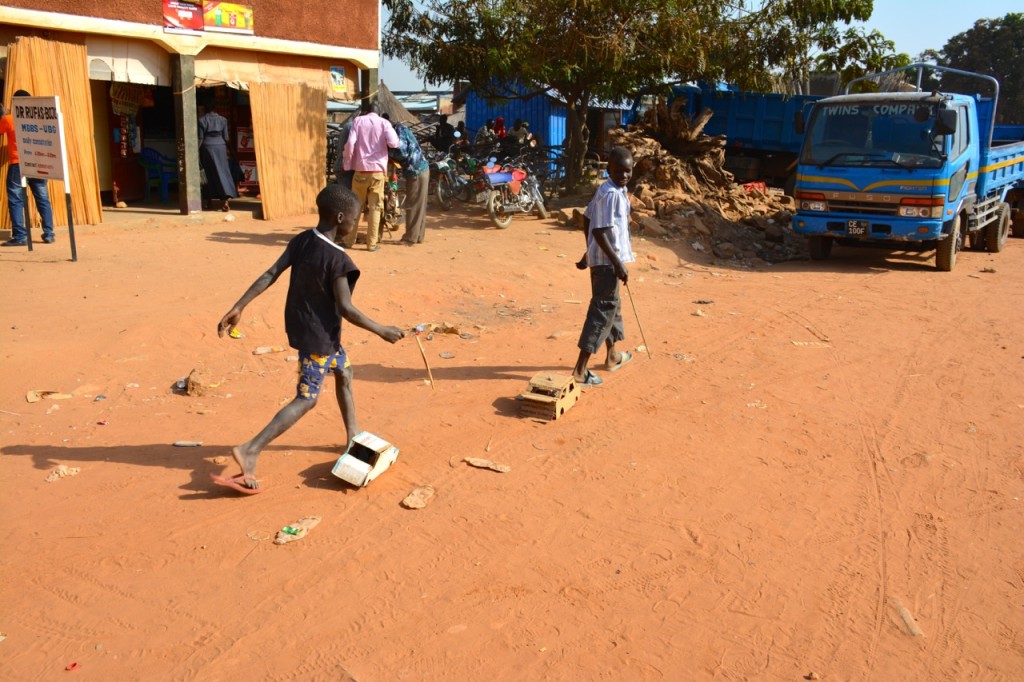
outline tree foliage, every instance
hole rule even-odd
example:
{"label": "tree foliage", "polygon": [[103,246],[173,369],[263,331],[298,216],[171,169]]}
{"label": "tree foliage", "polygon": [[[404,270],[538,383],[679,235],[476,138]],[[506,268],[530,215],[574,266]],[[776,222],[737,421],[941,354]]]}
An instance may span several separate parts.
{"label": "tree foliage", "polygon": [[[996,119],[1001,123],[1024,124],[1024,13],[1010,13],[999,19],[978,19],[972,28],[949,39],[940,53],[932,53],[938,64],[962,70],[985,74],[996,78],[1001,86]],[[970,93],[977,92],[977,80],[969,81],[946,75],[942,80],[942,88]]]}
{"label": "tree foliage", "polygon": [[[835,25],[820,30],[816,36],[816,43],[822,51],[815,59],[815,65],[818,71],[837,73],[842,84],[872,73],[877,73],[909,65],[911,61],[908,54],[894,52],[895,45],[876,29],[869,32],[857,27],[850,27],[842,34]],[[865,80],[859,89],[876,88],[875,84]]]}
{"label": "tree foliage", "polygon": [[386,55],[403,58],[422,76],[431,81],[468,81],[477,92],[491,98],[510,98],[518,96],[505,86],[514,81],[525,84],[532,94],[546,92],[566,103],[568,111],[570,182],[579,176],[585,150],[582,130],[589,106],[597,99],[618,100],[661,90],[666,83],[698,79],[727,80],[749,89],[768,89],[780,66],[805,58],[814,32],[839,22],[869,19],[874,0],[423,0],[419,7],[410,0],[384,0],[391,14],[382,39]]}

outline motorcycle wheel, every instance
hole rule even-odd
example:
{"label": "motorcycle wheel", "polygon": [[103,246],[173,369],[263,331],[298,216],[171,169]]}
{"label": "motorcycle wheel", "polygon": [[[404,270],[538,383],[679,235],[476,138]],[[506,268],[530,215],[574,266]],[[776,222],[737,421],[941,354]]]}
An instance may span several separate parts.
{"label": "motorcycle wheel", "polygon": [[451,185],[451,181],[447,175],[443,174],[438,177],[436,197],[441,209],[447,211],[451,209],[453,204],[453,198],[455,190]]}
{"label": "motorcycle wheel", "polygon": [[495,190],[491,192],[487,200],[488,214],[492,223],[499,229],[507,229],[511,224],[513,216],[509,213],[505,212],[500,191]]}
{"label": "motorcycle wheel", "polygon": [[535,208],[538,216],[541,220],[545,220],[549,218],[549,213],[546,208],[542,194],[539,188],[535,186],[533,189],[535,198]]}

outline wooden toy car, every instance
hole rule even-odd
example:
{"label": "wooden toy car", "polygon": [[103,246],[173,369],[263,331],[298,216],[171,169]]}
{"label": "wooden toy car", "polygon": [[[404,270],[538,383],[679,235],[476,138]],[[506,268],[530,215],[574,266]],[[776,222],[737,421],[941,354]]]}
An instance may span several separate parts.
{"label": "wooden toy car", "polygon": [[532,378],[526,391],[520,395],[520,416],[531,417],[548,421],[558,419],[579,400],[581,392],[576,380],[570,375],[563,375],[544,372],[540,372]]}

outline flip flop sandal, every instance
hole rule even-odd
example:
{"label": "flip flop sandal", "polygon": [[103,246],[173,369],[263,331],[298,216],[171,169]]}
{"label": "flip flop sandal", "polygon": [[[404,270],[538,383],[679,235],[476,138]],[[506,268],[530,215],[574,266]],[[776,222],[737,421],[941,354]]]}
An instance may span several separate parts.
{"label": "flip flop sandal", "polygon": [[246,495],[253,495],[261,493],[262,489],[242,485],[241,482],[256,482],[255,477],[240,474],[230,477],[226,477],[210,474],[210,478],[215,484],[231,488]]}
{"label": "flip flop sandal", "polygon": [[578,382],[582,385],[589,386],[597,386],[603,383],[602,379],[591,371],[592,370],[587,370],[584,381]]}
{"label": "flip flop sandal", "polygon": [[630,362],[633,358],[632,354],[628,351],[624,351],[620,353],[620,358],[619,362],[615,364],[610,366],[606,365],[605,368],[608,372],[613,372],[619,369],[624,365]]}

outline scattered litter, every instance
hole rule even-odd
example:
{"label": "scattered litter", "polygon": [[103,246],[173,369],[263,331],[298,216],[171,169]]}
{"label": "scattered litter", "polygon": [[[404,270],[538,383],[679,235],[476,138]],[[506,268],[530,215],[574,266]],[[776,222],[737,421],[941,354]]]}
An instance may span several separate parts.
{"label": "scattered litter", "polygon": [[691,314],[694,316],[700,317],[704,317],[707,315],[706,314],[702,309],[698,308]]}
{"label": "scattered litter", "polygon": [[892,601],[894,606],[910,632],[911,635],[918,637],[924,636],[923,632],[919,627],[909,610],[902,605],[899,600],[894,598]]}
{"label": "scattered litter", "polygon": [[968,274],[967,276],[971,278],[981,279],[981,277],[979,275],[975,274]]}
{"label": "scattered litter", "polygon": [[48,415],[53,413],[59,410],[60,409],[60,405],[58,404],[54,404],[47,409],[45,413],[46,414]]}
{"label": "scattered litter", "polygon": [[706,249],[705,248],[702,243],[698,242],[693,242],[690,247],[697,251],[703,251]]}
{"label": "scattered litter", "polygon": [[221,465],[226,463],[228,459],[224,456],[218,456],[212,459],[215,464]]}
{"label": "scattered litter", "polygon": [[296,362],[300,359],[298,355],[289,355],[284,358],[288,362]]}
{"label": "scattered litter", "polygon": [[101,401],[106,399],[106,396],[102,394],[99,394],[94,397],[94,402],[96,402]]}
{"label": "scattered litter", "polygon": [[459,334],[460,338],[465,339],[473,339],[477,337],[473,334],[468,332],[464,332]]}
{"label": "scattered litter", "polygon": [[708,300],[701,299],[693,301],[694,304],[699,305],[709,305],[714,303],[714,301],[712,300]]}
{"label": "scattered litter", "polygon": [[760,400],[755,401],[747,404],[747,408],[748,407],[759,409],[766,409],[768,405]]}
{"label": "scattered litter", "polygon": [[446,359],[451,359],[455,357],[455,353],[450,351],[443,351],[439,353],[439,357]]}
{"label": "scattered litter", "polygon": [[985,266],[987,267],[982,268],[981,272],[984,273],[996,273],[996,269],[995,268],[990,266]]}
{"label": "scattered litter", "polygon": [[445,321],[439,324],[418,325],[417,330],[422,331],[421,327],[427,328],[433,332],[448,334],[461,335],[461,330],[460,328]]}
{"label": "scattered litter", "polygon": [[562,302],[572,304],[582,304],[581,300],[566,299]]}
{"label": "scattered litter", "polygon": [[4,641],[6,639],[6,635],[5,635],[2,633],[0,633],[0,642]]}
{"label": "scattered litter", "polygon": [[285,348],[278,346],[263,346],[255,348],[252,352],[253,355],[259,355],[272,353],[283,352]]}
{"label": "scattered litter", "polygon": [[491,460],[472,457],[467,457],[462,460],[472,467],[489,469],[501,473],[506,473],[511,471],[511,467],[507,465],[496,463]]}
{"label": "scattered litter", "polygon": [[102,419],[95,422],[99,425],[109,425],[109,421],[106,419]]}
{"label": "scattered litter", "polygon": [[236,218],[232,213],[228,213],[223,216],[223,221],[228,222],[232,222],[236,220]]}
{"label": "scattered litter", "polygon": [[793,340],[792,343],[794,346],[803,347],[830,348],[831,344],[820,341],[801,341]]}
{"label": "scattered litter", "polygon": [[73,663],[68,664],[65,669],[67,671],[72,671],[77,670],[80,666],[80,664],[76,662],[71,662]]}
{"label": "scattered litter", "polygon": [[44,398],[52,400],[63,400],[73,398],[72,394],[46,390],[31,390],[26,393],[26,401],[30,403],[38,402]]}
{"label": "scattered litter", "polygon": [[130,383],[126,385],[126,388],[131,389],[136,389],[140,387],[141,386],[137,383]]}
{"label": "scattered litter", "polygon": [[53,482],[62,478],[74,476],[80,473],[80,467],[71,467],[61,464],[46,477],[46,482]]}
{"label": "scattered litter", "polygon": [[401,501],[401,505],[410,509],[420,509],[425,507],[435,494],[435,489],[430,484],[417,487],[413,490]]}
{"label": "scattered litter", "polygon": [[695,356],[688,354],[681,354],[677,353],[673,355],[675,360],[686,362],[695,362]]}
{"label": "scattered litter", "polygon": [[812,671],[805,675],[804,679],[813,681],[818,679],[819,681],[820,677],[817,673]]}
{"label": "scattered litter", "polygon": [[304,538],[312,528],[316,527],[322,520],[322,516],[307,516],[294,523],[278,531],[273,544],[284,544]]}
{"label": "scattered litter", "polygon": [[645,353],[647,352],[647,348],[645,344],[643,344],[636,347],[635,351],[639,353]]}
{"label": "scattered litter", "polygon": [[245,338],[245,334],[240,330],[234,326],[229,330],[229,337],[233,339],[240,339]]}
{"label": "scattered litter", "polygon": [[199,441],[179,440],[172,443],[173,447],[198,447],[203,445],[203,442]]}

